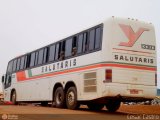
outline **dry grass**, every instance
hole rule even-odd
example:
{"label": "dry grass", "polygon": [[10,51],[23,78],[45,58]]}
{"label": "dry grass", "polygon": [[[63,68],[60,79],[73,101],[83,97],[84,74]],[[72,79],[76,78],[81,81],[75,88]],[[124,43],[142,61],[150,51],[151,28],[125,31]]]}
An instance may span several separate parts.
{"label": "dry grass", "polygon": [[121,105],[120,109],[117,111],[122,112],[133,114],[160,114],[160,105]]}

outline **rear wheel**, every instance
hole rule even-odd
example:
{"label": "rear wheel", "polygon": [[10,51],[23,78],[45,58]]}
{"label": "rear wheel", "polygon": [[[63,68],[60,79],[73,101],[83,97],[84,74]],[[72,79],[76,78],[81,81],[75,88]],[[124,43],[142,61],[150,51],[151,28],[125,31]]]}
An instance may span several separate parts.
{"label": "rear wheel", "polygon": [[63,108],[65,104],[65,99],[64,92],[62,87],[58,87],[55,92],[54,97],[55,107],[59,108]]}
{"label": "rear wheel", "polygon": [[16,99],[16,91],[13,91],[11,98],[11,100],[12,104],[17,105],[18,103]]}
{"label": "rear wheel", "polygon": [[79,108],[80,105],[77,100],[77,92],[75,87],[71,87],[67,90],[66,97],[66,104],[68,109],[75,109]]}
{"label": "rear wheel", "polygon": [[100,110],[105,106],[102,104],[90,103],[91,104],[87,104],[88,108],[91,110],[95,110],[96,111]]}
{"label": "rear wheel", "polygon": [[114,112],[119,109],[120,105],[121,102],[119,100],[115,101],[117,100],[112,100],[111,102],[111,100],[106,104],[106,108],[107,108],[109,112]]}

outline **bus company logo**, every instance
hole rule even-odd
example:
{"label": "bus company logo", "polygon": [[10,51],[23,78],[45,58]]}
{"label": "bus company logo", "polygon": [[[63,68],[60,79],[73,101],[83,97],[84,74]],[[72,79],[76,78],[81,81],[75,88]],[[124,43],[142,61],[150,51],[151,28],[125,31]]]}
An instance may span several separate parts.
{"label": "bus company logo", "polygon": [[2,120],[7,120],[8,118],[7,114],[2,114]]}
{"label": "bus company logo", "polygon": [[119,24],[120,27],[128,39],[130,41],[126,42],[120,42],[119,46],[121,46],[132,47],[138,39],[143,33],[145,31],[149,31],[149,29],[144,28],[140,28],[136,31],[138,32],[134,32],[131,26],[123,24]]}
{"label": "bus company logo", "polygon": [[2,120],[18,120],[18,115],[5,114],[2,114]]}

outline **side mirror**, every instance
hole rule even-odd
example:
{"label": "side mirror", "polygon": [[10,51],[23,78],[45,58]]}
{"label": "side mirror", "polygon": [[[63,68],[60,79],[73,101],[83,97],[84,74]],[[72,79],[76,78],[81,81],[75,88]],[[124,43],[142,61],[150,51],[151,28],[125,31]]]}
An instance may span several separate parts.
{"label": "side mirror", "polygon": [[4,74],[2,77],[2,83],[4,83],[5,79]]}

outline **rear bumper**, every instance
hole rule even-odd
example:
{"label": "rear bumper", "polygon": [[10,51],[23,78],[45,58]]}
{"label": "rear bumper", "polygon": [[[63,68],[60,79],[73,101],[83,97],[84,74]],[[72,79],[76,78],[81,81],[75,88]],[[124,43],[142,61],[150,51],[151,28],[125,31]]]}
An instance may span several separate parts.
{"label": "rear bumper", "polygon": [[153,99],[156,97],[157,87],[155,86],[138,85],[128,84],[112,83],[106,83],[105,88],[105,89],[102,94],[103,98],[117,98],[117,97],[123,101],[141,101]]}

